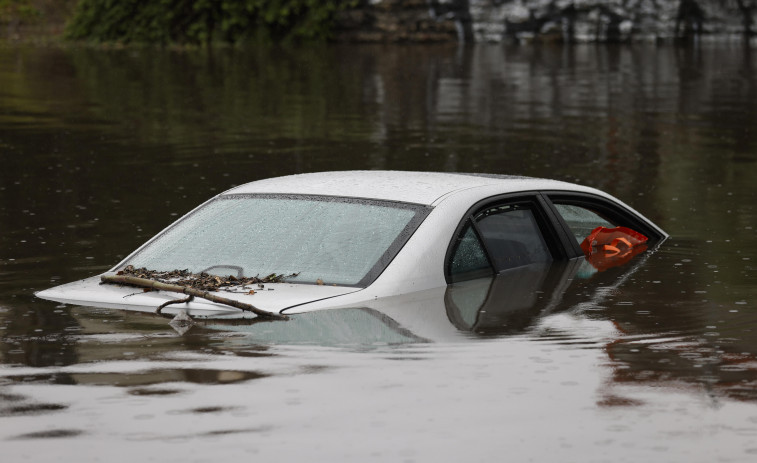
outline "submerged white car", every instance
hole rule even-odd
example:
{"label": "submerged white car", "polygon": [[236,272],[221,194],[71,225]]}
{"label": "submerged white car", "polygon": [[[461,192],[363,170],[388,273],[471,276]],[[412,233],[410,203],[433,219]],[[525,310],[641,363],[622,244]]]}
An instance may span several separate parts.
{"label": "submerged white car", "polygon": [[[37,292],[38,297],[63,303],[149,312],[176,298],[176,294],[164,291],[142,291],[127,285],[102,284],[102,278],[134,268],[165,272],[179,270],[238,278],[288,274],[281,282],[226,287],[218,294],[272,314],[293,314],[329,308],[372,307],[386,298],[422,292],[460,282],[504,274],[513,269],[562,261],[569,262],[586,258],[586,238],[600,227],[607,229],[622,228],[655,243],[668,237],[662,229],[616,198],[592,188],[554,180],[499,175],[390,171],[350,171],[303,174],[262,180],[235,187],[212,198],[165,229],[104,274]],[[196,317],[256,317],[234,306],[196,298],[164,307],[163,311],[171,315],[183,310]],[[629,243],[622,237],[605,246],[615,250]],[[620,248],[622,256],[635,254]]]}

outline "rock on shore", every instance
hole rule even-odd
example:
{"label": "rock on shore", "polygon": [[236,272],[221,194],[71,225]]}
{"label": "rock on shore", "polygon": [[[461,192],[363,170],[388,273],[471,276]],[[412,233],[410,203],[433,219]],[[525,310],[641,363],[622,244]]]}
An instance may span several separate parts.
{"label": "rock on shore", "polygon": [[363,0],[359,6],[340,13],[337,26],[337,38],[342,41],[365,42],[491,42],[513,41],[616,42],[639,40],[664,40],[689,39],[706,36],[731,37],[751,37],[757,34],[757,0]]}

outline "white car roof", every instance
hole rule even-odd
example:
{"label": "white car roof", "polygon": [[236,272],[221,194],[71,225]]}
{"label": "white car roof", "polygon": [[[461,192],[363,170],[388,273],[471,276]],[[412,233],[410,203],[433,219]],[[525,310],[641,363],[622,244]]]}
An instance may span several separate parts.
{"label": "white car roof", "polygon": [[232,188],[222,194],[248,194],[252,193],[321,195],[397,201],[428,205],[433,205],[446,195],[458,191],[488,186],[499,186],[502,193],[535,190],[544,190],[597,191],[591,188],[559,181],[527,177],[501,175],[428,172],[392,171],[338,171],[301,174],[272,178],[256,181]]}

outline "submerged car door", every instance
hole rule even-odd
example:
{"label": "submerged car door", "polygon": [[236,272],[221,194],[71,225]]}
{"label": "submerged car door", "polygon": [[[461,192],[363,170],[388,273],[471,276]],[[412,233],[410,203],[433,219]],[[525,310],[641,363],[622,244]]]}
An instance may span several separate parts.
{"label": "submerged car door", "polygon": [[563,228],[555,226],[556,222],[553,211],[538,192],[524,195],[496,197],[482,202],[470,209],[460,224],[447,253],[445,273],[448,283],[473,279],[502,273],[507,270],[533,264],[543,264],[572,257],[572,237],[567,236]]}
{"label": "submerged car door", "polygon": [[503,334],[516,332],[531,326],[542,316],[589,301],[595,306],[605,293],[596,289],[618,286],[643,263],[643,259],[637,266],[595,269],[590,258],[585,259],[580,244],[595,227],[631,227],[648,235],[652,241],[658,241],[665,236],[627,209],[605,199],[583,194],[550,192],[498,197],[482,202],[470,209],[461,222],[447,252],[445,275],[449,284],[445,293],[445,305],[448,319],[457,329],[482,334]]}

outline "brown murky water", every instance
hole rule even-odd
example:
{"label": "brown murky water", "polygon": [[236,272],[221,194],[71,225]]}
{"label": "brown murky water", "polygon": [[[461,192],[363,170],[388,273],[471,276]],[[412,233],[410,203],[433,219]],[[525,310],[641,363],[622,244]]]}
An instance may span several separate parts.
{"label": "brown murky water", "polygon": [[[0,439],[8,460],[208,461],[252,456],[270,461],[442,461],[510,458],[519,461],[750,461],[757,456],[757,188],[757,52],[736,43],[679,48],[644,45],[549,47],[331,47],[297,50],[99,50],[0,47]],[[34,291],[101,272],[199,202],[231,186],[275,175],[341,169],[472,171],[550,177],[597,186],[625,200],[661,225],[673,238],[622,268],[572,280],[570,269],[552,269],[536,293],[526,291],[515,306],[503,299],[495,327],[473,326],[459,302],[511,291],[506,281],[471,289],[472,293],[438,292],[435,311],[413,304],[379,313],[356,310],[322,312],[299,317],[289,329],[274,324],[197,326],[181,336],[160,317],[56,304],[34,298]],[[411,332],[402,317],[428,320],[426,333]]]}

